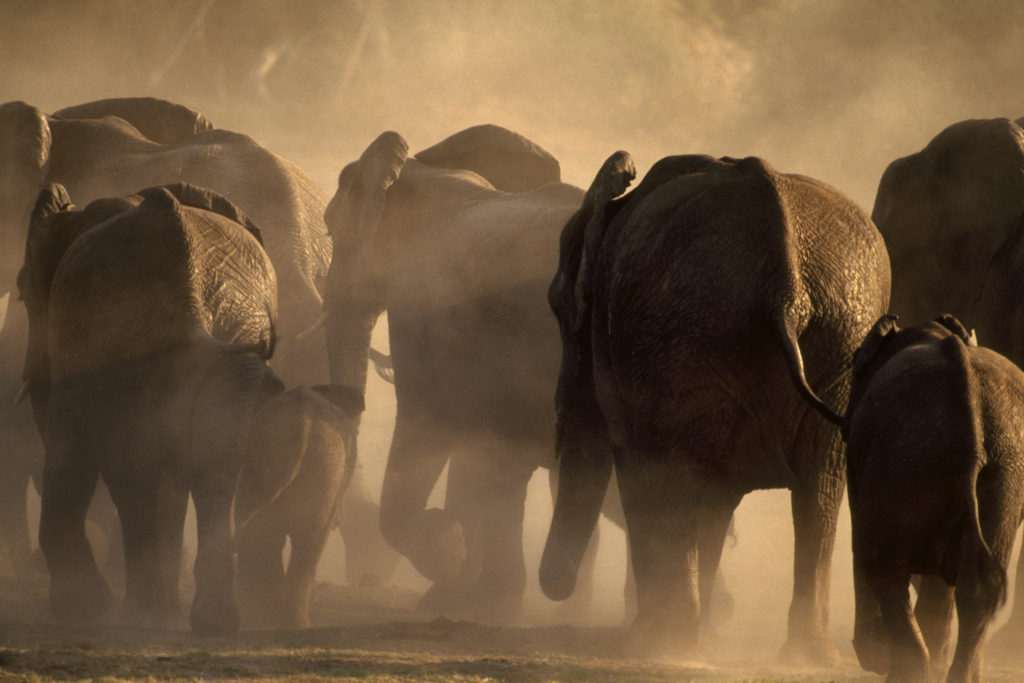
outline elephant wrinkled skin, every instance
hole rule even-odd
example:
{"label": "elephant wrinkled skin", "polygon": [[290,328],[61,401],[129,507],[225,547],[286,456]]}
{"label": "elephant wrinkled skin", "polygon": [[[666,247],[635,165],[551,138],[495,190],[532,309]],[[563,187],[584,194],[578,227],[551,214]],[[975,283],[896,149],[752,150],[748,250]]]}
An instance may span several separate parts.
{"label": "elephant wrinkled skin", "polygon": [[[926,324],[900,330],[891,315],[880,318],[855,356],[853,389],[846,424],[857,611],[854,644],[862,665],[895,681],[931,681],[944,675],[954,596],[959,625],[955,656],[948,674],[948,681],[981,681],[984,636],[998,606],[1005,600],[1007,566],[1024,507],[1024,443],[1024,373],[1005,357],[979,345],[956,319],[947,315]],[[935,579],[921,584],[915,616],[909,593],[911,574],[924,574]]]}
{"label": "elephant wrinkled skin", "polygon": [[548,295],[562,331],[563,355],[556,397],[560,480],[553,518],[541,564],[541,587],[550,598],[562,599],[572,592],[575,574],[613,467],[619,484],[638,591],[638,614],[633,628],[637,646],[646,651],[695,649],[732,512],[746,493],[759,488],[791,488],[795,538],[794,582],[785,659],[833,662],[838,655],[828,636],[829,581],[835,527],[845,481],[841,438],[831,406],[840,407],[848,394],[852,352],[888,303],[889,267],[881,237],[863,212],[835,189],[809,178],[775,172],[761,160],[679,156],[659,160],[635,189],[619,198],[636,174],[629,155],[620,151],[606,161],[562,235],[560,263]]}
{"label": "elephant wrinkled skin", "polygon": [[233,594],[233,559],[230,515],[246,437],[274,345],[277,303],[275,273],[251,222],[223,197],[188,185],[157,187],[117,199],[100,199],[76,211],[63,187],[51,184],[41,192],[32,215],[19,284],[30,322],[24,374],[45,448],[40,539],[50,574],[50,609],[61,620],[100,620],[112,600],[85,536],[85,514],[99,475],[106,482],[122,522],[127,586],[121,618],[132,623],[168,628],[180,621],[178,581],[184,518],[190,493],[197,513],[198,547],[194,569],[196,590],[189,620],[196,634],[227,634],[238,630],[238,616]]}

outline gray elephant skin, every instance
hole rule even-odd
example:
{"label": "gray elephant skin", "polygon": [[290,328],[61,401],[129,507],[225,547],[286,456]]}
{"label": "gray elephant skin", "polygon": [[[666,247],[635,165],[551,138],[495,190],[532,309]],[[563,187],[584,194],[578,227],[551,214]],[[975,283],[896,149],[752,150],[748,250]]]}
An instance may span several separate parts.
{"label": "gray elephant skin", "polygon": [[[907,320],[926,320],[938,311],[949,312],[978,333],[985,345],[1021,366],[1024,362],[1024,319],[1019,310],[1021,287],[1019,274],[1024,261],[1021,220],[1024,210],[1024,131],[1021,119],[996,118],[959,121],[940,131],[922,150],[893,161],[885,170],[878,187],[872,217],[887,244],[893,266],[893,294],[891,311]],[[991,649],[1019,657],[1019,643],[1024,636],[1024,609],[1014,609],[1008,622],[994,638]],[[1024,561],[1018,565],[1017,580],[1024,586]],[[933,577],[923,577],[926,584],[936,581]]]}
{"label": "gray elephant skin", "polygon": [[[251,429],[235,502],[237,561],[237,591],[243,627],[309,627],[309,604],[318,564],[342,498],[355,469],[358,417],[363,409],[363,395],[351,388],[334,386],[298,387],[285,392],[283,384],[257,408]],[[287,539],[292,544],[287,569],[282,564],[282,553]],[[346,554],[359,554],[360,548],[346,546]]]}
{"label": "gray elephant skin", "polygon": [[554,600],[568,597],[613,466],[619,484],[638,592],[638,614],[633,626],[634,644],[644,652],[695,651],[730,518],[744,494],[759,488],[789,488],[792,492],[795,540],[794,586],[783,658],[800,661],[835,661],[839,655],[828,634],[829,581],[836,522],[846,480],[838,417],[828,406],[842,406],[848,394],[852,353],[889,302],[889,264],[880,235],[863,212],[835,189],[810,178],[776,172],[759,159],[718,159],[694,155],[668,157],[655,164],[635,189],[618,200],[636,174],[628,153],[618,152],[606,161],[562,235],[560,262],[548,295],[562,332],[563,354],[556,396],[560,485],[540,571],[541,589]]}
{"label": "gray elephant skin", "polygon": [[[384,133],[339,174],[338,189],[325,214],[335,247],[324,300],[331,383],[365,388],[371,331],[378,316],[387,311],[397,408],[396,422],[381,495],[381,528],[385,538],[433,583],[421,606],[446,614],[490,621],[514,620],[521,610],[526,578],[522,533],[526,489],[535,468],[551,464],[552,394],[558,366],[558,332],[545,301],[546,286],[557,264],[557,236],[582,199],[582,190],[561,183],[558,161],[525,138],[497,126],[485,125],[467,129],[412,157],[405,140],[395,132]],[[427,509],[428,499],[446,463],[449,467],[445,509]]]}
{"label": "gray elephant skin", "polygon": [[[862,665],[895,681],[930,681],[944,675],[954,599],[959,623],[956,651],[947,681],[981,681],[984,638],[995,613],[1006,597],[1006,570],[1024,506],[1024,482],[1018,474],[1024,469],[1024,373],[1004,356],[981,346],[953,316],[946,315],[926,324],[900,330],[893,316],[883,316],[866,337],[855,358],[853,390],[845,426],[848,440],[848,477],[852,526],[857,614],[854,645]],[[909,592],[911,573],[935,576],[940,582],[920,585],[916,619]]]}
{"label": "gray elephant skin", "polygon": [[121,519],[124,543],[126,587],[121,619],[130,623],[168,628],[181,622],[178,585],[184,518],[190,493],[196,508],[198,545],[194,571],[196,591],[189,618],[193,631],[206,636],[236,632],[239,618],[234,600],[231,510],[250,422],[273,349],[277,302],[275,273],[251,221],[223,197],[185,184],[154,188],[120,198],[102,199],[76,211],[62,185],[45,187],[32,213],[19,286],[29,317],[29,340],[24,372],[45,448],[40,537],[50,576],[50,609],[59,620],[102,620],[112,597],[99,572],[85,533],[85,514],[99,475],[106,482]]}

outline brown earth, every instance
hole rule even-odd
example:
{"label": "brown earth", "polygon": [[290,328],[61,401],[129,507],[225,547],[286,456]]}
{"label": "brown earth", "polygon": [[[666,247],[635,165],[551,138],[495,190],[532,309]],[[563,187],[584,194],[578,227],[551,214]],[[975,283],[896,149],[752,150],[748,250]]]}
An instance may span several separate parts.
{"label": "brown earth", "polygon": [[[245,631],[231,639],[197,639],[187,632],[140,630],[117,626],[72,627],[55,624],[46,615],[46,578],[41,576],[30,581],[0,580],[0,679],[40,681],[75,680],[287,680],[448,681],[873,681],[881,678],[860,671],[851,660],[834,669],[796,669],[716,657],[711,645],[707,663],[691,661],[640,661],[625,653],[626,630],[622,628],[542,627],[500,627],[425,617],[415,611],[416,593],[398,588],[354,589],[321,582],[314,597],[313,628],[303,630]],[[988,667],[988,680],[1020,680],[1019,669]]]}

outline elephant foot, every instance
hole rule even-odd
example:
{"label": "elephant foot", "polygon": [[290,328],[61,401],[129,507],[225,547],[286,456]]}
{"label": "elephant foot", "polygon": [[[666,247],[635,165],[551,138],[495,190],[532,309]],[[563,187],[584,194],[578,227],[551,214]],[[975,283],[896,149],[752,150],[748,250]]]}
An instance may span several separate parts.
{"label": "elephant foot", "polygon": [[810,636],[798,637],[790,635],[783,646],[778,659],[784,664],[794,666],[806,666],[832,668],[840,664],[839,650],[827,636]]}
{"label": "elephant foot", "polygon": [[130,605],[126,603],[122,608],[119,622],[125,625],[141,628],[151,628],[163,630],[180,630],[187,627],[187,623],[182,612],[179,607],[158,609]]}
{"label": "elephant foot", "polygon": [[207,596],[201,600],[197,591],[196,599],[191,610],[189,619],[193,633],[200,637],[229,637],[237,634],[240,626],[240,620],[237,608],[232,596]]}
{"label": "elephant foot", "polygon": [[463,568],[467,555],[467,548],[461,524],[447,511],[435,508],[427,510],[416,518],[404,535],[404,542],[399,545],[417,570],[427,579],[437,582],[451,582],[457,580]]}
{"label": "elephant foot", "polygon": [[98,575],[73,581],[51,582],[49,606],[52,614],[59,621],[71,623],[95,623],[107,620],[111,613],[114,601],[109,587]]}
{"label": "elephant foot", "polygon": [[431,615],[486,624],[501,625],[512,625],[522,621],[524,608],[522,594],[508,595],[493,595],[473,588],[461,588],[452,582],[438,582],[429,588],[418,603],[417,610]]}
{"label": "elephant foot", "polygon": [[875,616],[862,625],[858,624],[855,628],[853,646],[860,666],[867,671],[883,675],[887,673],[891,663],[892,652],[881,616]]}
{"label": "elephant foot", "polygon": [[627,643],[627,651],[632,656],[648,659],[676,659],[683,658],[688,660],[701,661],[706,660],[706,654],[700,642],[699,629],[695,622],[689,627],[676,623],[655,622],[638,618],[630,628]]}
{"label": "elephant foot", "polygon": [[1021,646],[1024,641],[1024,623],[1017,623],[1012,619],[991,636],[985,646],[985,659],[1000,663],[1017,664],[1024,662],[1024,650]]}

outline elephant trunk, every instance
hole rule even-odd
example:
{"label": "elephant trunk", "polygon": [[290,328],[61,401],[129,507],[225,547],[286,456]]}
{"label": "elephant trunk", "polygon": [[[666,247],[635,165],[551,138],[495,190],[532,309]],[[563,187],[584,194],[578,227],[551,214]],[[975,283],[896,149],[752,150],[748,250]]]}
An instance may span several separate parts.
{"label": "elephant trunk", "polygon": [[558,448],[559,463],[558,468],[559,479],[553,517],[540,565],[539,578],[544,595],[553,600],[566,600],[574,591],[578,569],[597,523],[612,473],[613,460],[604,441],[588,435],[581,439],[568,437],[563,431]]}

